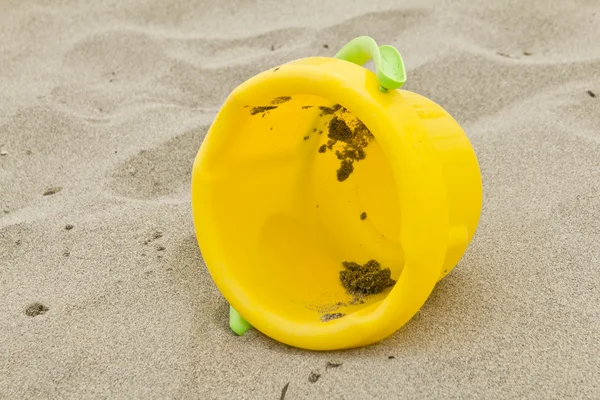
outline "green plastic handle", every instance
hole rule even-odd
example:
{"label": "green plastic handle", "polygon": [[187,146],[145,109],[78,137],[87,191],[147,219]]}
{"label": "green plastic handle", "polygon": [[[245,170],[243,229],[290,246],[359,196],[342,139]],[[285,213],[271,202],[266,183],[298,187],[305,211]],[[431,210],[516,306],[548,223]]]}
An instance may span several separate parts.
{"label": "green plastic handle", "polygon": [[398,50],[392,46],[386,45],[382,46],[378,46],[374,39],[368,36],[359,36],[348,43],[334,56],[336,58],[348,61],[362,66],[372,58],[375,65],[377,78],[380,84],[380,91],[385,92],[397,89],[403,86],[406,81],[406,72],[403,60]]}
{"label": "green plastic handle", "polygon": [[241,336],[248,330],[252,327],[231,305],[230,308],[230,327],[234,333]]}

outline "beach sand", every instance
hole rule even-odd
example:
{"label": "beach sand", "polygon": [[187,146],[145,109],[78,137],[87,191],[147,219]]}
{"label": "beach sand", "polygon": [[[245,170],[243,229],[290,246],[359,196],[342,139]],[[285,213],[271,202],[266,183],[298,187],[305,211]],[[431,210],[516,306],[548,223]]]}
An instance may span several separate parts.
{"label": "beach sand", "polygon": [[[599,1],[380,1],[371,3],[355,1],[200,2],[151,0],[82,2],[4,0],[0,12],[0,399],[166,398],[189,399],[278,399],[287,383],[286,399],[600,398],[600,31]],[[467,132],[480,162],[484,188],[484,203],[478,232],[457,268],[437,286],[422,310],[403,328],[379,344],[355,350],[322,353],[293,349],[252,330],[238,338],[228,328],[228,305],[214,285],[204,265],[194,234],[189,192],[192,163],[207,130],[230,90],[258,72],[304,56],[332,56],[344,43],[362,34],[400,49],[409,71],[406,89],[427,96],[449,111]],[[327,362],[343,364],[327,369]]]}

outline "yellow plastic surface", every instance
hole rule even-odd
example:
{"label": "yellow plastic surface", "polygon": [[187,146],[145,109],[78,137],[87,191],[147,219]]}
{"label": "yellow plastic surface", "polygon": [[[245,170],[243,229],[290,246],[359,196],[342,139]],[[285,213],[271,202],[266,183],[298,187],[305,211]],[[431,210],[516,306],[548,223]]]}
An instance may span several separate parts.
{"label": "yellow plastic surface", "polygon": [[[423,305],[437,281],[449,273],[463,255],[477,227],[482,201],[481,177],[475,154],[465,134],[455,120],[439,106],[417,94],[401,90],[382,93],[375,75],[365,68],[338,59],[313,57],[295,61],[264,72],[248,80],[233,91],[218,114],[201,147],[194,164],[192,180],[192,207],[198,242],[207,266],[215,283],[228,302],[254,327],[277,341],[305,349],[330,350],[363,346],[382,340],[405,324]],[[354,171],[347,180],[340,182],[335,175],[340,163],[332,152],[319,153],[319,147],[328,142],[327,125],[332,116],[321,114],[320,106],[330,107],[339,103],[368,127],[375,137],[365,149],[366,158],[354,164]],[[345,305],[351,298],[340,285],[339,275],[344,260],[363,263],[374,258],[385,268],[390,268],[397,285],[385,292],[371,297],[362,304]],[[345,313],[344,317],[322,322],[323,311]],[[285,96],[292,98],[288,101],[274,100]],[[268,111],[256,107],[275,107]],[[367,219],[359,218],[364,211]]]}

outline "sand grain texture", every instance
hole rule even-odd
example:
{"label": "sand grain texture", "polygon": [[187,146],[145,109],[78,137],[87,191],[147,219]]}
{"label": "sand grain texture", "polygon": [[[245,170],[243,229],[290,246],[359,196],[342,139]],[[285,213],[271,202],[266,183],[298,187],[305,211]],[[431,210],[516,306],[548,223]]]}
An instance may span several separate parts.
{"label": "sand grain texture", "polygon": [[[212,2],[137,0],[124,2],[26,1],[7,0],[0,9],[0,399],[154,398],[251,399],[305,399],[600,398],[600,120],[600,3],[596,1],[391,1],[308,1],[301,8],[293,1],[264,2],[260,8],[250,1]],[[439,284],[419,314],[401,330],[377,346],[331,354],[306,352],[281,345],[253,330],[239,338],[227,329],[228,307],[206,271],[195,240],[189,204],[189,180],[193,159],[213,118],[230,90],[256,73],[293,59],[311,55],[332,56],[345,42],[363,33],[399,48],[409,69],[407,88],[433,99],[447,109],[465,128],[478,155],[483,176],[485,200],[478,233],[457,269]],[[40,303],[45,312],[28,312],[29,305]],[[312,371],[322,375],[314,384],[307,380]],[[325,368],[332,361],[343,364],[342,368]]]}

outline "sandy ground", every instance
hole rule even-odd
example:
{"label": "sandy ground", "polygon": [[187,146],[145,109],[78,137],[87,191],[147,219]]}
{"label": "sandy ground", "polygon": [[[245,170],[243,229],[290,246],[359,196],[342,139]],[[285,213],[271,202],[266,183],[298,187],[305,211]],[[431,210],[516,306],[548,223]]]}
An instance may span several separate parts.
{"label": "sandy ground", "polygon": [[[278,2],[157,0],[79,2],[3,0],[0,9],[0,398],[125,398],[280,399],[283,386],[289,383],[286,399],[497,398],[600,398],[600,34],[599,1],[381,1],[372,3],[337,1]],[[408,66],[409,80],[405,88],[436,100],[460,122],[471,139],[481,164],[485,198],[479,229],[467,253],[453,273],[440,283],[420,313],[397,333],[375,346],[325,354],[284,347],[254,330],[237,338],[227,326],[228,305],[213,285],[197,247],[190,211],[189,185],[192,162],[210,123],[230,90],[254,74],[287,61],[310,55],[330,56],[351,38],[365,34],[400,49]],[[308,380],[311,373],[322,374],[314,384]],[[344,363],[336,368],[326,368],[327,362]]]}

